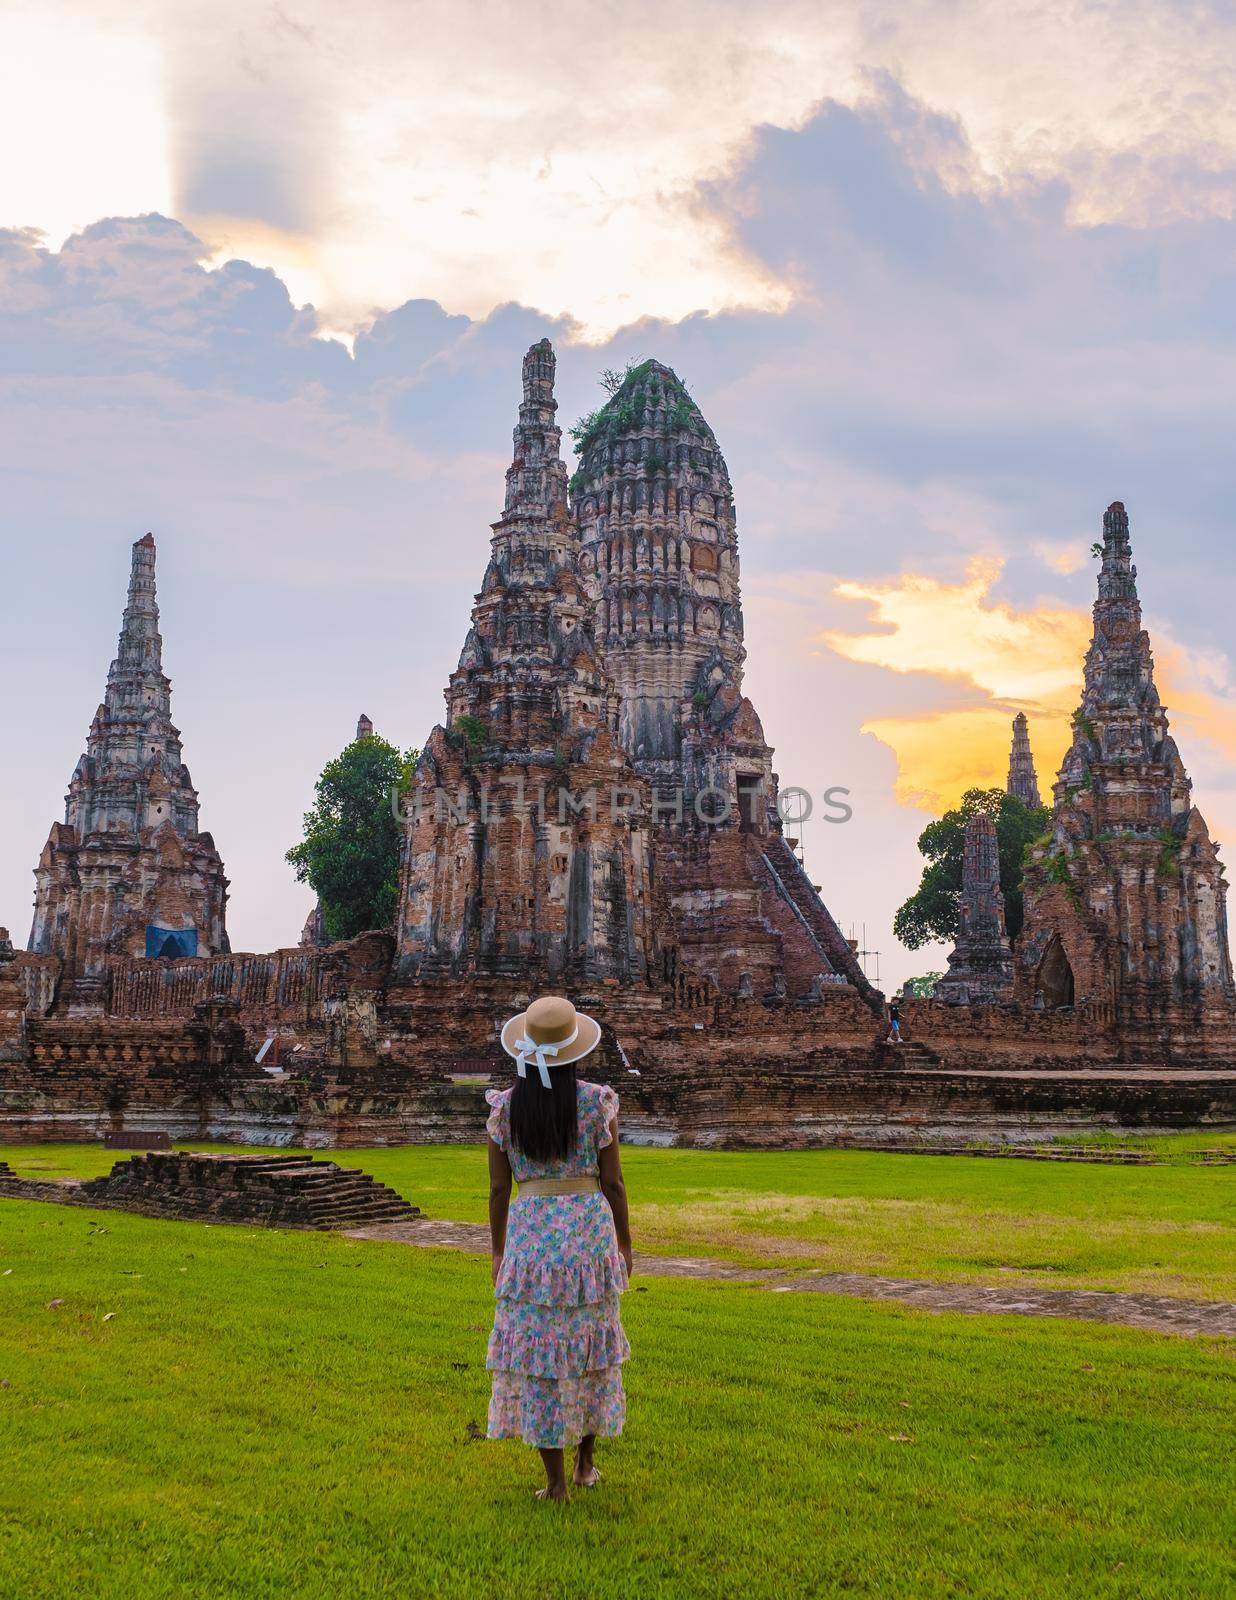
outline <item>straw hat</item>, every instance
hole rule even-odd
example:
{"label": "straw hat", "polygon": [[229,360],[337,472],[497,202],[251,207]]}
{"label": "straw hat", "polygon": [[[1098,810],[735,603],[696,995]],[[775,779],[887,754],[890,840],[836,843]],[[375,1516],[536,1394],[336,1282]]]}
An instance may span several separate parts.
{"label": "straw hat", "polygon": [[537,1068],[544,1086],[549,1087],[549,1068],[574,1063],[591,1053],[600,1041],[601,1027],[594,1019],[576,1010],[569,1000],[556,996],[543,996],[532,1003],[526,1011],[511,1018],[502,1028],[500,1038],[503,1049],[516,1060],[518,1075],[523,1078],[529,1065]]}

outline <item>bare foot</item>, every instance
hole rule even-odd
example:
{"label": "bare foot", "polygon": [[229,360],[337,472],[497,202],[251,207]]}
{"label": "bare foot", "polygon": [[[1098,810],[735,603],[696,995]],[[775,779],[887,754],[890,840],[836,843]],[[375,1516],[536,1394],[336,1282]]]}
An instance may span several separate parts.
{"label": "bare foot", "polygon": [[547,1486],[535,1492],[535,1498],[539,1501],[567,1502],[569,1498],[566,1483],[559,1485]]}
{"label": "bare foot", "polygon": [[596,1486],[602,1476],[594,1464],[593,1453],[593,1441],[590,1439],[583,1442],[576,1450],[574,1460],[573,1484],[580,1487],[591,1488]]}

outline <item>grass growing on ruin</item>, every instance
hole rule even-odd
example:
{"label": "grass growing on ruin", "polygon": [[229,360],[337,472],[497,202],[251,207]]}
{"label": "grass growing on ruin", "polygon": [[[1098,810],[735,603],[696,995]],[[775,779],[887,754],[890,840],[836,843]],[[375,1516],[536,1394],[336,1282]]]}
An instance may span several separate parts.
{"label": "grass growing on ruin", "polygon": [[491,1304],[486,1263],[469,1256],[322,1236],[186,1224],[0,1200],[0,1592],[30,1600],[341,1596],[586,1600],[795,1594],[1146,1597],[1219,1596],[1232,1592],[1233,1509],[1220,1464],[1236,1449],[1234,1345],[1060,1322],[933,1315],[849,1301],[662,1280],[633,1288],[624,1309],[634,1346],[627,1437],[603,1451],[604,1485],[562,1510],[533,1505],[534,1457],[520,1446],[469,1440],[469,1423],[484,1423],[488,1384],[482,1361]]}
{"label": "grass growing on ruin", "polygon": [[[707,1255],[751,1265],[797,1265],[953,1281],[1148,1292],[1200,1299],[1236,1300],[1236,1169],[1171,1165],[1148,1168],[1104,1167],[850,1151],[756,1153],[626,1148],[624,1154],[637,1246],[666,1253]],[[479,1222],[486,1217],[486,1180],[483,1152],[476,1146],[407,1147],[322,1153],[367,1170],[436,1217]],[[109,1170],[117,1156],[96,1146],[31,1146],[0,1151],[15,1169],[29,1176],[92,1176]],[[1196,1147],[1188,1135],[1184,1141],[1158,1141],[1169,1153]],[[1204,1143],[1236,1143],[1211,1134]]]}

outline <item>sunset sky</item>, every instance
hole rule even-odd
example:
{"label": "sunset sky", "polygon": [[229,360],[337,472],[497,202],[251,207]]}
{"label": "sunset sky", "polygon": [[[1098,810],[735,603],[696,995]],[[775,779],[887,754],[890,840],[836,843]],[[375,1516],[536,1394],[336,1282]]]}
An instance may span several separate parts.
{"label": "sunset sky", "polygon": [[806,824],[807,862],[837,918],[879,952],[884,986],[943,962],[896,946],[891,915],[918,880],[917,832],[969,784],[1003,782],[1011,716],[1026,710],[1043,788],[1051,783],[1079,687],[1103,508],[1124,499],[1162,688],[1201,809],[1222,841],[1236,834],[1236,686],[1230,646],[1236,488],[1236,16],[1229,5],[913,0],[884,3],[487,4],[362,0],[357,4],[0,2],[0,661],[0,921],[26,942],[35,862],[81,749],[114,650],[133,539],[156,534],[166,666],[202,813],[232,877],[231,935],[237,950],[295,944],[309,901],[284,864],[318,772],[366,711],[388,739],[418,745],[438,719],[500,504],[525,347],[544,334],[556,342],[563,427],[597,403],[601,369],[656,355],[682,375],[719,437],[737,492],[751,692],[786,784],[851,789],[852,822]]}

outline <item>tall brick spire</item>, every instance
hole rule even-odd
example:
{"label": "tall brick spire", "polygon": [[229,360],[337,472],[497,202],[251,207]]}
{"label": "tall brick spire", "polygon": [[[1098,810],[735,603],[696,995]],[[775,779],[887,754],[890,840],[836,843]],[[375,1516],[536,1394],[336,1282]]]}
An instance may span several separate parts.
{"label": "tall brick spire", "polygon": [[517,522],[522,518],[553,518],[561,522],[566,517],[567,477],[565,465],[560,459],[561,431],[556,422],[557,404],[554,393],[556,359],[551,342],[545,338],[527,350],[522,366],[522,399],[513,436],[514,450],[512,465],[507,469],[504,517],[494,530],[503,529],[508,520]]}
{"label": "tall brick spire", "polygon": [[1029,808],[1037,809],[1042,805],[1034,762],[1029,740],[1027,717],[1020,711],[1012,722],[1012,739],[1006,791],[1018,799]]}
{"label": "tall brick spire", "polygon": [[617,740],[619,699],[597,653],[591,604],[580,580],[553,390],[555,359],[549,340],[541,340],[524,356],[521,401],[502,515],[492,528],[491,553],[459,662],[446,691],[447,725],[432,730],[414,772],[402,873],[396,961],[401,977],[469,972],[540,977],[554,982],[587,979],[643,980],[656,968],[647,792]]}
{"label": "tall brick spire", "polygon": [[1189,781],[1168,734],[1168,724],[1154,680],[1153,659],[1148,634],[1144,631],[1125,506],[1115,501],[1104,514],[1102,559],[1093,614],[1093,635],[1084,666],[1084,686],[1081,704],[1074,720],[1074,741],[1062,768],[1057,789],[1081,782],[1095,760],[1153,761],[1165,755],[1172,770],[1169,786],[1176,797],[1172,804],[1165,790],[1161,818],[1168,822],[1170,810],[1188,809]]}
{"label": "tall brick spire", "polygon": [[492,526],[491,551],[459,662],[446,693],[451,726],[460,715],[478,718],[497,742],[519,741],[531,725],[538,686],[543,691],[553,679],[565,712],[573,700],[588,708],[585,716],[617,726],[619,700],[598,663],[591,605],[578,575],[577,544],[567,505],[567,474],[560,456],[561,432],[556,423],[555,354],[547,338],[530,347],[522,363],[522,392],[502,515]]}
{"label": "tall brick spire", "polygon": [[1113,502],[1103,515],[1103,548],[1099,581],[1099,601],[1130,600],[1137,605],[1138,599],[1136,584],[1137,572],[1132,563],[1131,541],[1126,510],[1122,502]]}
{"label": "tall brick spire", "polygon": [[[66,819],[83,837],[100,827],[115,827],[122,811],[133,807],[130,767],[153,761],[164,769],[163,775],[177,791],[173,819],[181,833],[197,832],[197,799],[182,763],[180,732],[171,722],[171,683],[164,674],[156,588],[156,544],[149,532],[133,545],[128,592],[116,654],[109,667],[104,699],[89,730],[86,752],[71,780]],[[135,828],[142,821],[134,811],[132,821]]]}
{"label": "tall brick spire", "polygon": [[1156,688],[1149,637],[1143,626],[1125,507],[1116,501],[1104,513],[1100,571],[1080,706],[1074,716],[1074,737],[1055,784],[1050,837],[1032,847],[1025,871],[1026,917],[1017,952],[1019,998],[1037,1005],[1053,1006],[1085,1001],[1112,1006],[1121,1025],[1144,1028],[1149,1050],[1169,1025],[1181,1039],[1197,1037],[1196,1029],[1232,1031],[1236,996],[1229,957],[1223,868],[1202,816],[1192,804],[1191,785]]}
{"label": "tall brick spire", "polygon": [[114,688],[119,703],[124,688],[130,684],[153,689],[166,696],[170,687],[162,672],[162,640],[160,635],[155,576],[156,547],[153,535],[149,532],[133,544],[127,604],[124,612],[117,656],[109,671],[109,695]]}
{"label": "tall brick spire", "polygon": [[153,536],[148,533],[133,545],[127,598],[116,655],[109,668],[103,703],[98,707],[67,792],[64,824],[54,824],[36,872],[36,908],[30,948],[64,957],[71,975],[84,981],[100,979],[110,954],[188,955],[226,950],[225,912],[227,879],[210,835],[199,833],[198,796],[183,760],[180,732],[170,719],[171,684],[163,671]]}

